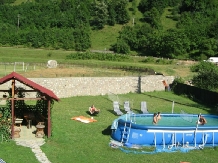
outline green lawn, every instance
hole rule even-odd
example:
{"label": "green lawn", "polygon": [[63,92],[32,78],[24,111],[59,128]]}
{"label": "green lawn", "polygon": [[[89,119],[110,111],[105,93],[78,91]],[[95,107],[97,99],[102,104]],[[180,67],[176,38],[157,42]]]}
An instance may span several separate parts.
{"label": "green lawn", "polygon": [[[171,162],[176,163],[182,161],[188,161],[193,163],[197,162],[202,163],[208,162],[209,163],[216,163],[218,158],[217,154],[218,150],[217,148],[205,148],[202,150],[197,150],[186,153],[177,152],[175,153],[142,154],[127,154],[118,149],[109,148],[110,136],[110,125],[117,116],[113,114],[112,101],[109,100],[108,96],[81,96],[79,97],[74,97],[62,99],[60,102],[55,102],[52,112],[52,138],[46,139],[46,143],[41,148],[52,163],[68,163],[72,162],[81,163],[100,163],[104,162],[115,163],[115,162],[126,163],[137,162],[142,163],[146,162],[159,163],[167,163]],[[184,97],[178,96],[170,92],[149,92],[151,93],[137,94],[131,93],[118,96],[121,101],[128,100],[132,102],[131,105],[134,112],[139,113],[140,101],[147,101],[149,112],[155,112],[170,113],[172,109],[172,101],[175,101],[174,112],[176,113],[180,113],[181,109],[188,113],[195,113],[210,114],[214,113],[211,109],[196,103]],[[13,141],[8,143],[6,142],[1,143],[0,158],[10,163],[27,162],[33,163],[37,162],[30,148],[18,146],[17,147]],[[97,122],[86,124],[72,120],[70,118],[77,116],[85,116],[90,117],[87,113],[88,107],[93,104],[102,111],[98,116],[94,117],[97,121]]]}

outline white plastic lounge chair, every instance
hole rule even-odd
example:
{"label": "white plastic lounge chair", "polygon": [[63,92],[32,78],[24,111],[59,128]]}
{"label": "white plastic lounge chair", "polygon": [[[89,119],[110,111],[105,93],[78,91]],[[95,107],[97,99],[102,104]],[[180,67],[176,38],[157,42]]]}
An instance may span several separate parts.
{"label": "white plastic lounge chair", "polygon": [[141,110],[143,114],[148,114],[149,113],[147,107],[147,103],[144,101],[142,101],[141,104]]}
{"label": "white plastic lounge chair", "polygon": [[123,115],[123,112],[121,112],[119,106],[119,102],[117,101],[113,101],[113,106],[114,112],[118,115]]}
{"label": "white plastic lounge chair", "polygon": [[134,112],[130,109],[130,105],[129,101],[125,101],[124,104],[124,110],[128,113],[132,113]]}

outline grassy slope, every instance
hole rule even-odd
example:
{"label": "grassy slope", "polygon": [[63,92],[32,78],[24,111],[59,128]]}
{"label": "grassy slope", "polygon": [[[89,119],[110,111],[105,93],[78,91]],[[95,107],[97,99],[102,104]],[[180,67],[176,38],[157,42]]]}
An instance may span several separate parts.
{"label": "grassy slope", "polygon": [[[128,8],[128,12],[130,16],[130,20],[129,23],[122,25],[118,25],[118,24],[114,26],[105,26],[105,28],[101,30],[96,31],[92,31],[91,34],[91,39],[92,45],[91,49],[99,50],[103,50],[107,49],[108,50],[111,46],[112,45],[117,42],[117,38],[119,35],[119,31],[121,30],[122,26],[127,25],[132,26],[132,20],[134,17],[134,23],[137,24],[141,24],[140,19],[141,18],[143,17],[142,13],[137,10],[136,15],[135,14],[134,16],[130,10],[131,6],[132,8],[132,4],[133,3],[129,2],[127,8]],[[137,0],[137,5],[140,1],[141,0]]]}
{"label": "grassy slope", "polygon": [[163,29],[166,30],[176,28],[176,24],[178,22],[171,19],[166,17],[167,15],[171,15],[171,12],[168,10],[172,8],[169,7],[167,8],[165,8],[164,12],[161,16],[161,22],[163,26]]}
{"label": "grassy slope", "polygon": [[109,50],[110,47],[111,49],[111,45],[115,43],[116,43],[117,37],[119,36],[118,32],[121,30],[122,26],[123,25],[117,25],[113,26],[105,26],[105,28],[101,30],[93,30],[91,33],[91,43],[92,41],[91,49],[98,50]]}

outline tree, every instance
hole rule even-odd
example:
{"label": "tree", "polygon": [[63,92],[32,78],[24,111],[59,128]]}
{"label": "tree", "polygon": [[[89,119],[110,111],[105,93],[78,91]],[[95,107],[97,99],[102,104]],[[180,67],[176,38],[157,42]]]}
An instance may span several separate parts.
{"label": "tree", "polygon": [[127,10],[127,6],[128,4],[126,0],[118,0],[120,1],[116,1],[115,12],[116,10],[116,22],[119,24],[124,24],[129,22],[130,18],[130,17]]}
{"label": "tree", "polygon": [[115,4],[113,3],[109,3],[108,6],[108,24],[112,26],[114,26],[116,23],[116,19]]}
{"label": "tree", "polygon": [[75,46],[75,50],[80,51],[84,51],[91,47],[90,34],[88,29],[86,28],[76,28],[73,35],[74,35]]}
{"label": "tree", "polygon": [[192,83],[197,87],[208,90],[217,90],[218,86],[218,68],[215,64],[208,62],[203,61],[198,64],[191,67],[191,71],[196,72],[197,72],[197,75],[194,76],[192,80]]}
{"label": "tree", "polygon": [[73,34],[74,36],[75,46],[75,50],[82,51],[83,51],[91,47],[90,32],[90,28],[89,23],[90,17],[88,9],[88,4],[85,3],[86,1],[85,2],[77,0],[76,1],[75,12],[74,16],[75,15],[74,19],[75,23],[75,29]]}
{"label": "tree", "polygon": [[177,57],[182,55],[186,53],[190,50],[190,41],[186,34],[181,30],[169,30],[164,34],[163,39],[163,41],[162,45],[163,45],[162,57],[173,58],[177,58]]}
{"label": "tree", "polygon": [[135,17],[136,14],[137,8],[137,2],[138,1],[134,0],[132,2],[132,13]]}
{"label": "tree", "polygon": [[157,29],[161,29],[162,27],[160,19],[160,15],[159,11],[155,8],[152,8],[152,9],[144,13],[145,21],[150,24],[153,28]]}
{"label": "tree", "polygon": [[162,14],[163,10],[167,5],[168,7],[169,2],[166,0],[141,0],[139,3],[138,7],[139,11],[140,11],[144,14],[146,12],[151,10],[149,9],[156,8],[160,14]]}
{"label": "tree", "polygon": [[137,32],[138,46],[137,44],[138,48],[137,50],[140,51],[145,51],[149,43],[148,38],[150,37],[148,36],[152,34],[154,30],[150,25],[151,24],[146,23],[140,26],[141,25],[138,25],[134,26],[135,30],[137,30]]}
{"label": "tree", "polygon": [[122,40],[127,43],[132,50],[135,49],[139,48],[138,47],[138,40],[136,36],[136,31],[134,27],[128,26],[124,26],[120,32],[118,33],[120,34],[118,38],[120,38],[117,40]]}
{"label": "tree", "polygon": [[216,9],[218,7],[218,3],[217,0],[182,0],[181,3],[182,1],[181,6],[181,11],[185,11],[196,12],[201,11],[199,12],[204,12],[209,11],[213,9]]}
{"label": "tree", "polygon": [[211,38],[210,39],[206,39],[202,40],[201,46],[199,46],[199,53],[200,51],[203,55],[204,54],[209,57],[213,57],[213,56],[217,55],[218,51],[218,43],[217,39]]}
{"label": "tree", "polygon": [[93,28],[94,29],[100,29],[104,28],[104,25],[106,25],[108,16],[108,8],[107,4],[103,1],[96,1],[91,4],[91,25]]}
{"label": "tree", "polygon": [[112,46],[112,48],[115,52],[124,54],[128,54],[130,50],[130,49],[129,45],[123,40],[121,39],[117,41],[117,43]]}

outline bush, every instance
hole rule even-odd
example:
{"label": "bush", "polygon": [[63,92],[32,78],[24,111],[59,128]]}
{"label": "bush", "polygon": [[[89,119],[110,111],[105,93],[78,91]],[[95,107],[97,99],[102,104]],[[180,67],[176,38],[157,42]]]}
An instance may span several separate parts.
{"label": "bush", "polygon": [[82,53],[78,52],[76,53],[72,53],[66,56],[66,59],[82,60],[91,60],[89,59],[98,60],[113,61],[123,61],[129,59],[129,56],[127,55],[116,54],[106,53],[94,53],[88,52]]}
{"label": "bush", "polygon": [[117,43],[112,46],[112,48],[115,52],[123,54],[128,54],[130,52],[130,48],[128,44],[124,41],[123,40],[119,40]]}

